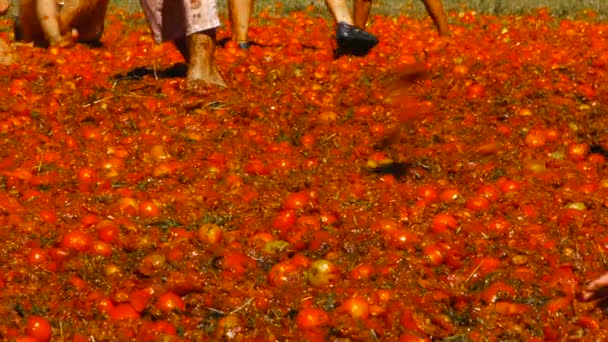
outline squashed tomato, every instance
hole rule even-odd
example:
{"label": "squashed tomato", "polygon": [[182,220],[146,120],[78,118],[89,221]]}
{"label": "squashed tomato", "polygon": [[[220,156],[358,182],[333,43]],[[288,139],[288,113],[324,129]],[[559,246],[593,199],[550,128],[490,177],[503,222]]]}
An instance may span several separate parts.
{"label": "squashed tomato", "polygon": [[[505,15],[481,15],[481,7],[449,12],[451,37],[437,37],[431,18],[415,18],[404,14],[376,15],[366,28],[381,41],[367,56],[335,56],[335,31],[312,4],[297,12],[282,4],[264,5],[251,17],[250,48],[244,51],[231,39],[230,24],[218,28],[215,60],[228,88],[186,82],[183,57],[173,44],[155,44],[142,12],[126,12],[113,5],[108,12],[100,47],[43,48],[9,43],[16,64],[0,66],[0,340],[17,341],[249,341],[298,340],[321,341],[540,340],[607,339],[606,314],[596,302],[580,303],[577,296],[589,280],[604,272],[608,243],[606,231],[608,128],[608,27],[602,16],[588,10],[557,18],[563,5],[552,1],[550,8]],[[0,18],[0,41],[11,41],[12,19]]]}

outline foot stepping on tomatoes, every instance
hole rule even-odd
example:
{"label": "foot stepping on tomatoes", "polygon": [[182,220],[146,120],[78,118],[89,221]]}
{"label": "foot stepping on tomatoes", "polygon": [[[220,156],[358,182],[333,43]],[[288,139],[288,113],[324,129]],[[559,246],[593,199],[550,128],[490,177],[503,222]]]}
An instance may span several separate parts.
{"label": "foot stepping on tomatoes", "polygon": [[372,34],[357,28],[354,26],[342,22],[338,24],[336,37],[337,41],[337,48],[335,52],[336,58],[345,55],[363,56],[367,55],[372,48],[378,44],[378,39]]}

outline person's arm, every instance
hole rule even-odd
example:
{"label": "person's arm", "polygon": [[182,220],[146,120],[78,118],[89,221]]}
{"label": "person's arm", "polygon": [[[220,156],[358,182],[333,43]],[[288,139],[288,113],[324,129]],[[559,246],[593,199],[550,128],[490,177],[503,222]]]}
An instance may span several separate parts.
{"label": "person's arm", "polygon": [[446,36],[450,34],[450,31],[448,26],[447,17],[441,0],[424,0],[424,4],[427,11],[431,17],[438,31],[441,36]]}

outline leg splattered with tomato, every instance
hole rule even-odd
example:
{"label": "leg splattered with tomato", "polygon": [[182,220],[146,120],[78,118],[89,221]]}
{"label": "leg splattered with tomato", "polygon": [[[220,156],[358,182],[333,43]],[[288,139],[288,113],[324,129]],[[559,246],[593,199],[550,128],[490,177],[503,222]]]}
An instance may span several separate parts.
{"label": "leg splattered with tomato", "polygon": [[14,23],[15,35],[16,40],[31,42],[39,46],[58,46],[67,47],[76,42],[96,42],[100,39],[103,32],[105,15],[107,10],[108,0],[69,0],[59,3],[55,0],[21,0],[20,3],[18,16]]}
{"label": "leg splattered with tomato", "polygon": [[173,41],[188,63],[187,79],[194,81],[200,81],[207,84],[226,86],[214,62],[214,55],[216,43],[215,38],[216,28],[220,26],[215,0],[193,0],[175,1],[153,0],[142,0],[141,2],[154,38],[158,42]]}

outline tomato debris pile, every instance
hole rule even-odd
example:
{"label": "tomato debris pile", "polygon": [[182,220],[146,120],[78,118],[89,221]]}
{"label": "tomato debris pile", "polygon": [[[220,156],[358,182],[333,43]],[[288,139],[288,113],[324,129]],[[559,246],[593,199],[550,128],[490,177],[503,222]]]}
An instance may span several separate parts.
{"label": "tomato debris pile", "polygon": [[[261,45],[242,52],[231,42],[217,50],[217,61],[231,88],[190,91],[185,87],[180,56],[171,45],[154,45],[141,15],[110,14],[102,48],[77,47],[67,50],[14,47],[18,64],[1,68],[0,137],[0,330],[1,339],[97,341],[112,340],[318,340],[345,338],[352,340],[496,339],[539,340],[608,335],[605,303],[581,303],[575,298],[582,285],[608,268],[607,204],[608,107],[608,25],[594,20],[590,12],[583,20],[560,20],[542,11],[526,16],[491,17],[467,13],[453,17],[453,38],[438,39],[429,20],[376,17],[370,29],[382,42],[365,58],[332,58],[333,24],[299,11],[281,19],[262,14],[253,25],[252,38]],[[429,69],[427,77],[388,91],[396,70],[421,62]],[[10,22],[4,20],[0,37],[8,41]]]}

